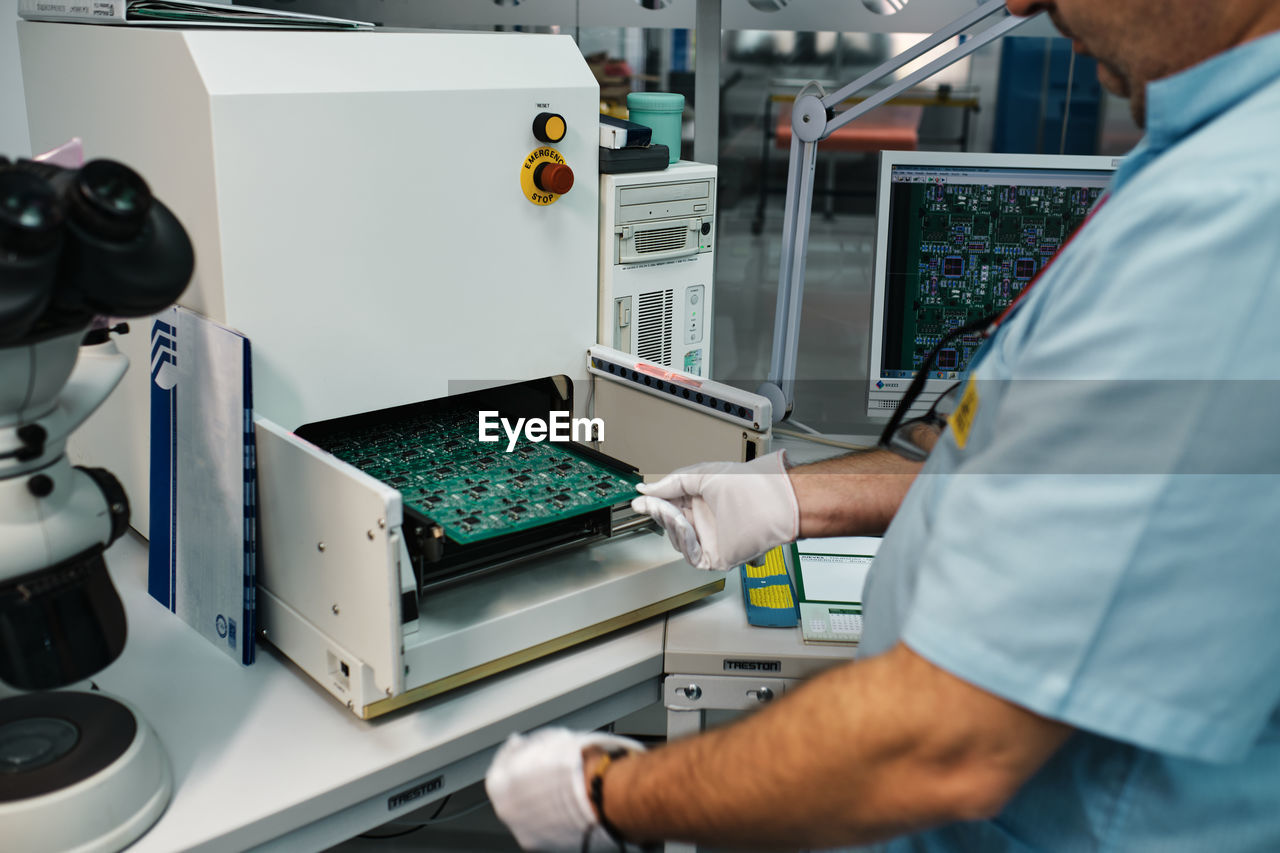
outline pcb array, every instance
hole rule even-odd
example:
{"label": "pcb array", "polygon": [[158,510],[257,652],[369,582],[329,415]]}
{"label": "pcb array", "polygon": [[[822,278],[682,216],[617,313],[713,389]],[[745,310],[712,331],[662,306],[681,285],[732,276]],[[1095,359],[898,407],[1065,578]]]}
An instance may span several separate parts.
{"label": "pcb array", "polygon": [[[1083,220],[1103,189],[1095,187],[1014,186],[931,183],[911,186],[908,247],[903,274],[907,297],[900,364],[919,370],[926,354],[948,331],[1003,309],[1031,282]],[[928,369],[943,372],[964,372],[981,339],[976,332],[941,350],[936,363]]]}
{"label": "pcb array", "polygon": [[401,492],[404,502],[441,525],[449,538],[463,545],[565,519],[632,499],[640,476],[622,473],[550,442],[532,442],[522,438],[511,453],[506,452],[506,440],[497,443],[479,442],[476,412],[448,411],[414,416],[396,423],[350,429],[325,439],[324,449]]}

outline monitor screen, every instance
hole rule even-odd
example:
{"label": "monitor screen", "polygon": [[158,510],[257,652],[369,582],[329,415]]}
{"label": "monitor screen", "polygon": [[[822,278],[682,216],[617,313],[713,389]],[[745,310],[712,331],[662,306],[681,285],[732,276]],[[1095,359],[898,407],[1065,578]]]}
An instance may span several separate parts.
{"label": "monitor screen", "polygon": [[1110,157],[967,154],[927,152],[883,152],[879,178],[868,415],[888,418],[920,369],[930,369],[930,379],[912,412],[923,413],[938,394],[962,378],[981,340],[978,333],[964,336],[940,352],[933,366],[922,365],[927,352],[949,331],[1002,309],[1021,293],[1085,217],[1107,186],[1119,159]]}

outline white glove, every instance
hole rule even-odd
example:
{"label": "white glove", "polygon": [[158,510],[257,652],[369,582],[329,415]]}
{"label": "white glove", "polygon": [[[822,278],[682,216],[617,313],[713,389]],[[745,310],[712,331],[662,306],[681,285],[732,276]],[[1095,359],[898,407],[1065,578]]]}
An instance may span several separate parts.
{"label": "white glove", "polygon": [[666,530],[673,546],[696,568],[725,571],[761,555],[773,547],[794,540],[799,534],[799,507],[785,465],[785,451],[779,451],[746,463],[704,463],[677,470],[656,483],[637,486],[642,495],[631,503],[636,512],[652,516]]}
{"label": "white glove", "polygon": [[[642,745],[630,739],[599,732],[576,732],[561,728],[544,728],[528,735],[512,734],[497,752],[486,774],[485,787],[497,815],[506,825],[523,849],[549,851],[607,850],[617,848],[597,819],[584,782],[583,751],[593,745],[606,749],[623,748],[637,752],[645,750]],[[589,834],[590,844],[583,846]]]}

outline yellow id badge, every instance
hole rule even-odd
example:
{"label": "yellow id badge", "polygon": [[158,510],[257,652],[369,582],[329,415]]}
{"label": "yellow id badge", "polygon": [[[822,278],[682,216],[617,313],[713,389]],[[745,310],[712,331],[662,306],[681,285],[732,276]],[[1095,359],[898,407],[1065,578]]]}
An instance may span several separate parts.
{"label": "yellow id badge", "polygon": [[979,399],[975,380],[971,377],[968,381],[962,397],[956,409],[947,421],[959,449],[964,449],[979,405]]}

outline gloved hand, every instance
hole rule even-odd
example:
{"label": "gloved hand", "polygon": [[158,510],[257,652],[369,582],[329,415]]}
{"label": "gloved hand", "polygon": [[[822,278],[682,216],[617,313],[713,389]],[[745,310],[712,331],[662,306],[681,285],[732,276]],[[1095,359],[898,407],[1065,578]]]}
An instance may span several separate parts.
{"label": "gloved hand", "polygon": [[656,483],[637,486],[642,495],[631,503],[636,512],[652,516],[666,530],[671,542],[695,568],[725,571],[761,555],[773,547],[794,540],[799,534],[799,507],[785,467],[785,451],[779,451],[746,463],[705,463],[679,469]]}
{"label": "gloved hand", "polygon": [[[526,735],[512,734],[497,752],[486,774],[485,787],[497,815],[506,825],[523,849],[549,851],[612,850],[617,848],[597,819],[584,783],[583,751],[593,745],[606,750],[622,748],[638,752],[644,750],[644,746],[630,739],[600,732],[576,732],[561,728],[545,728]],[[584,847],[584,840],[589,834],[591,842]]]}

